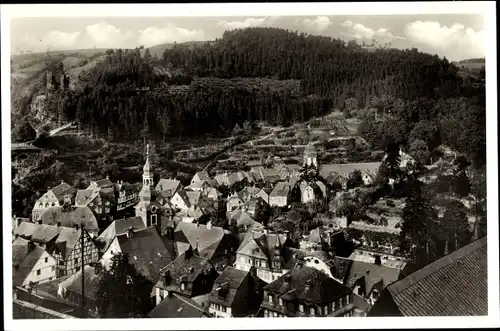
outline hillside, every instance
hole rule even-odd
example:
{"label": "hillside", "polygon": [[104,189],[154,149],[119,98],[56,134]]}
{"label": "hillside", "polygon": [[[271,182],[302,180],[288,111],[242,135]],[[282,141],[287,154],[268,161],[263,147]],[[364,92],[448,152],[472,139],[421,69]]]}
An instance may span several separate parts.
{"label": "hillside", "polygon": [[[210,43],[200,42],[156,46],[157,50],[166,47],[161,58],[146,57],[146,49],[118,50],[95,58],[88,67],[74,67],[68,70],[75,80],[84,74],[84,81],[80,82],[83,93],[70,93],[65,99],[65,112],[69,120],[77,120],[83,129],[111,140],[132,140],[146,136],[164,139],[169,137],[202,136],[208,134],[230,135],[234,127],[245,122],[264,122],[278,126],[287,126],[329,113],[335,109],[362,120],[359,133],[376,149],[385,149],[389,143],[408,145],[414,140],[431,141],[436,134],[441,142],[466,153],[482,155],[485,143],[483,122],[485,117],[484,98],[484,86],[463,78],[458,67],[444,59],[416,51],[379,48],[367,52],[360,46],[337,39],[296,33],[274,28],[250,28],[225,32],[222,38]],[[415,133],[420,122],[432,125],[436,133]],[[460,105],[459,112],[449,112],[451,105]],[[65,60],[70,65],[77,65],[72,57]],[[426,146],[432,150],[434,142]]]}

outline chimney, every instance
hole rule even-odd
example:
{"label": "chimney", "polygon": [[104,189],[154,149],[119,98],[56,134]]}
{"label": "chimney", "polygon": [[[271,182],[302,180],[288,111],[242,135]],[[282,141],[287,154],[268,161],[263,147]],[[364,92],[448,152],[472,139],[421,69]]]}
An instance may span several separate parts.
{"label": "chimney", "polygon": [[40,226],[42,224],[42,220],[38,220],[37,222]]}
{"label": "chimney", "polygon": [[164,281],[165,285],[169,285],[171,280],[171,277],[170,270],[166,270],[163,277],[164,277]]}
{"label": "chimney", "polygon": [[209,221],[206,226],[207,229],[211,229],[212,227],[212,223],[213,222]]}
{"label": "chimney", "polygon": [[132,238],[134,233],[134,231],[133,227],[129,227],[126,232],[126,235],[128,239]]}
{"label": "chimney", "polygon": [[377,265],[381,265],[381,259],[380,255],[375,255],[375,264]]}
{"label": "chimney", "polygon": [[57,222],[56,226],[57,224],[57,227],[61,227],[61,222]]}
{"label": "chimney", "polygon": [[30,253],[34,250],[36,246],[35,245],[32,241],[29,241],[28,244],[28,253]]}

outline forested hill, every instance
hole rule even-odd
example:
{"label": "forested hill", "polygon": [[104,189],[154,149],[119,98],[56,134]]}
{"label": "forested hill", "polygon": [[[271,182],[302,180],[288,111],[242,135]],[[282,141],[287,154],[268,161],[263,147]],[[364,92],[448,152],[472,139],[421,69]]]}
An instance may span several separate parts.
{"label": "forested hill", "polygon": [[[355,43],[324,37],[301,34],[275,28],[250,28],[225,32],[221,39],[191,47],[176,46],[167,48],[161,60],[153,59],[147,51],[143,56],[139,49],[108,51],[107,59],[89,71],[84,94],[69,98],[68,111],[90,129],[113,139],[134,139],[142,135],[161,137],[230,132],[235,125],[247,121],[266,121],[278,125],[286,125],[326,113],[335,108],[356,114],[366,120],[360,133],[378,148],[384,148],[391,139],[400,144],[410,143],[407,138],[419,122],[424,121],[418,127],[432,127],[435,132],[414,134],[421,140],[447,143],[453,148],[470,154],[485,147],[484,123],[485,119],[484,88],[481,82],[461,77],[456,66],[439,57],[411,50],[382,49],[367,51]],[[197,77],[206,77],[202,84]],[[232,78],[239,78],[237,85]],[[271,79],[277,83],[268,84]]]}

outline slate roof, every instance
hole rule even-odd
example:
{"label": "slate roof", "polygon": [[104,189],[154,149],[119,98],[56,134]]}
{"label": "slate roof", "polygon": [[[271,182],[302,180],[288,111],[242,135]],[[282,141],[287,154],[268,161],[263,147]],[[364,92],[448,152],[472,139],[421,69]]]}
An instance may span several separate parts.
{"label": "slate roof", "polygon": [[372,263],[361,261],[354,261],[349,264],[349,267],[344,279],[344,284],[349,287],[353,288],[358,280],[362,283],[360,284],[364,289],[366,295],[369,295],[375,287],[381,292],[387,286],[403,277],[403,269],[391,267],[384,265],[379,265]]}
{"label": "slate roof", "polygon": [[[213,268],[208,259],[200,256],[196,254],[196,250],[190,250],[185,251],[170,263],[160,269],[160,274],[164,276],[165,272],[170,272],[170,282],[167,284],[164,277],[159,277],[155,286],[167,290],[180,291],[180,278],[184,276],[184,281],[192,284],[200,274],[208,271]],[[183,292],[183,294],[190,296],[193,288],[188,285]]]}
{"label": "slate roof", "polygon": [[65,260],[69,256],[71,252],[75,247],[79,240],[81,236],[81,229],[77,229],[68,227],[62,227],[58,237],[55,242],[56,246]]}
{"label": "slate roof", "polygon": [[284,248],[282,247],[286,241],[286,234],[268,234],[256,232],[251,231],[247,233],[239,247],[236,253],[259,258],[266,258],[270,260],[274,254],[276,243],[279,240],[280,251]]}
{"label": "slate roof", "polygon": [[105,179],[100,179],[95,181],[96,185],[101,188],[112,187],[113,185],[113,184],[109,178],[103,178]]}
{"label": "slate roof", "polygon": [[325,262],[329,259],[328,253],[324,251],[311,251],[287,247],[283,251],[283,261],[284,259],[283,269],[292,269],[296,264],[301,262],[307,257],[312,257],[317,258]]}
{"label": "slate roof", "polygon": [[105,243],[100,251],[105,252],[109,246],[117,235],[124,234],[131,227],[136,230],[144,229],[145,227],[144,223],[141,217],[130,217],[128,218],[115,220],[101,233],[97,239],[100,242]]}
{"label": "slate roof", "polygon": [[34,231],[37,224],[38,223],[25,222],[21,222],[17,228],[15,229],[14,234],[16,234],[23,237],[31,237]]}
{"label": "slate roof", "polygon": [[356,170],[360,170],[362,174],[369,174],[371,177],[376,175],[381,164],[381,162],[373,162],[371,163],[363,163],[341,164],[330,164],[320,165],[319,173],[322,178],[327,179],[331,173],[335,173],[343,177],[348,178],[351,173]]}
{"label": "slate roof", "polygon": [[[332,302],[339,298],[344,296],[351,292],[349,288],[339,283],[328,276],[323,272],[314,268],[297,265],[290,271],[273,282],[264,287],[264,290],[279,294],[280,295],[286,295],[292,290],[294,290],[294,295],[299,301],[321,305]],[[290,275],[290,281],[286,282],[287,275]],[[311,282],[308,289],[306,285],[307,282]]]}
{"label": "slate roof", "polygon": [[172,295],[165,298],[150,312],[149,311],[148,317],[153,318],[189,318],[210,317],[209,313],[192,300],[176,294],[172,292]]}
{"label": "slate roof", "polygon": [[177,241],[177,246],[181,243],[189,244],[191,247],[196,248],[201,256],[211,259],[225,235],[230,235],[230,232],[220,227],[211,226],[210,230],[206,225],[182,222],[179,222],[174,232],[174,241]]}
{"label": "slate roof", "polygon": [[98,191],[96,190],[90,189],[86,189],[84,190],[77,190],[75,201],[77,205],[85,205],[85,206],[91,201],[98,195]]}
{"label": "slate roof", "polygon": [[62,230],[62,228],[57,226],[41,224],[36,224],[33,233],[31,237],[31,240],[36,242],[45,243],[45,244],[57,237]]}
{"label": "slate roof", "polygon": [[179,195],[179,196],[184,202],[187,206],[188,208],[191,207],[191,204],[189,196],[186,194],[189,192],[184,189],[181,190],[178,190],[175,194]]}
{"label": "slate roof", "polygon": [[207,172],[201,171],[203,172],[197,172],[193,177],[193,178],[197,175],[199,179],[199,180],[203,181],[205,180],[209,180],[210,178]]}
{"label": "slate roof", "polygon": [[62,182],[62,183],[55,187],[51,189],[52,192],[61,203],[66,195],[68,195],[72,196],[76,194],[76,189],[68,184],[64,182]]}
{"label": "slate roof", "polygon": [[[230,266],[227,266],[219,276],[216,280],[213,286],[209,296],[209,301],[213,303],[223,305],[227,307],[231,307],[241,286],[249,275],[249,271],[240,270]],[[223,285],[228,287],[223,291],[225,292],[223,296],[219,296],[217,289]],[[246,297],[251,293],[247,293],[242,295]]]}
{"label": "slate roof", "polygon": [[19,265],[26,256],[28,252],[28,245],[29,241],[25,239],[21,238],[16,238],[12,243],[12,265],[14,266]]}
{"label": "slate roof", "polygon": [[290,191],[290,186],[288,183],[284,182],[277,182],[275,186],[271,193],[270,192],[270,197],[277,196],[284,197],[282,196],[287,196]]}
{"label": "slate roof", "polygon": [[[87,265],[84,268],[84,275],[83,273],[84,280],[85,292],[85,297],[95,301],[96,299],[96,294],[98,287],[99,282],[103,277],[102,273],[95,274],[95,268]],[[65,280],[59,284],[59,286],[73,293],[82,294],[82,272],[81,270],[76,273],[72,275]]]}
{"label": "slate roof", "polygon": [[155,283],[158,279],[161,268],[171,262],[172,258],[163,241],[157,231],[153,226],[133,232],[132,238],[128,238],[126,234],[117,235],[117,238],[121,251],[129,256],[129,263],[133,265],[137,271],[153,283]]}
{"label": "slate roof", "polygon": [[[390,295],[395,306],[403,316],[475,316],[488,314],[488,292],[487,285],[488,281],[487,268],[487,236],[482,238],[451,253],[404,278],[388,286],[387,290]],[[377,306],[379,300],[372,309],[373,312]]]}
{"label": "slate roof", "polygon": [[83,224],[88,231],[98,231],[99,229],[97,221],[92,211],[86,206],[71,206],[68,211],[64,210],[63,211],[63,207],[51,207],[46,210],[42,214],[40,218],[43,224],[56,225],[59,221],[63,227],[73,227],[77,225],[81,226]]}
{"label": "slate roof", "polygon": [[[13,255],[16,254],[15,259],[18,264],[17,270],[14,271],[13,276],[13,284],[16,286],[21,286],[24,281],[40,258],[44,254],[45,250],[42,248],[35,245],[30,253],[28,250],[28,245],[24,246],[17,245],[13,247]],[[25,247],[25,249],[21,248],[19,247]],[[24,257],[22,256],[24,252]],[[13,258],[14,261],[14,255]]]}

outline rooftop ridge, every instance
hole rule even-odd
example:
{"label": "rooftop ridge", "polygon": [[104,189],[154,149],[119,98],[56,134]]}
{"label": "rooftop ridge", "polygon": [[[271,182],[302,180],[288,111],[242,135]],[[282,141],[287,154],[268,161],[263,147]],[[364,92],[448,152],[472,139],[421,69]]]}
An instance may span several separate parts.
{"label": "rooftop ridge", "polygon": [[388,290],[394,295],[398,294],[430,276],[435,272],[455,262],[460,260],[482,248],[487,246],[487,235],[437,260],[396,282],[388,286]]}

